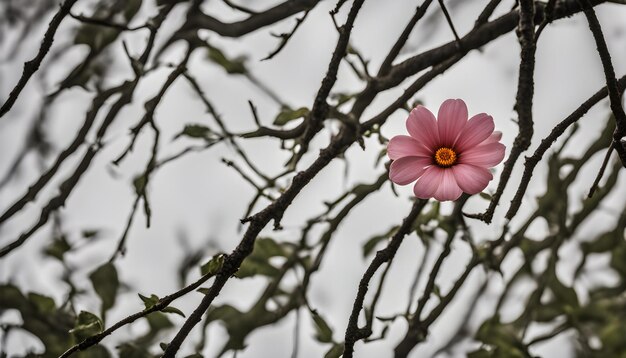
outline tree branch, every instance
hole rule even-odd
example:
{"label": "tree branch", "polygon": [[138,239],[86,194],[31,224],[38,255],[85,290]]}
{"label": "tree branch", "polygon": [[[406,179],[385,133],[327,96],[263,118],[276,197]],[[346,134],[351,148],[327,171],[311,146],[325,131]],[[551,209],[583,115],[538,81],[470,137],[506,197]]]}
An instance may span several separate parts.
{"label": "tree branch", "polygon": [[389,242],[386,248],[377,252],[375,257],[368,267],[360,281],[357,295],[354,302],[345,335],[345,341],[343,357],[348,358],[352,357],[354,352],[354,344],[358,341],[371,335],[371,330],[367,328],[358,328],[358,319],[364,303],[365,297],[367,293],[369,284],[372,278],[377,271],[384,263],[389,262],[393,259],[405,236],[409,234],[413,229],[414,222],[428,202],[427,200],[417,199],[413,205],[411,210]]}
{"label": "tree branch", "polygon": [[49,51],[53,43],[55,34],[62,20],[69,14],[72,7],[78,0],[66,0],[60,7],[59,11],[54,16],[50,22],[47,29],[38,52],[36,56],[32,60],[28,61],[24,64],[24,69],[21,77],[15,87],[10,93],[8,98],[0,109],[0,118],[6,114],[11,109],[21,92],[28,82],[30,78],[39,68],[43,60]]}

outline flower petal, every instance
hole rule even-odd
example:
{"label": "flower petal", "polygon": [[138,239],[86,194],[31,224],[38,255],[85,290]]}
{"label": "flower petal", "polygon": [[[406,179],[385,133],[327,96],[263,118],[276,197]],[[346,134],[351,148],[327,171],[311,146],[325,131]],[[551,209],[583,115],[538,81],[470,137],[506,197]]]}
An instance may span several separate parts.
{"label": "flower petal", "polygon": [[434,196],[437,200],[441,201],[456,200],[460,197],[463,191],[458,185],[452,170],[450,168],[442,169],[443,173],[441,182]]}
{"label": "flower petal", "polygon": [[473,148],[489,138],[494,130],[494,122],[492,117],[484,113],[480,113],[470,118],[466,125],[463,129],[457,140],[455,146],[454,144],[455,149],[462,153],[465,150]]}
{"label": "flower petal", "polygon": [[387,148],[387,154],[390,159],[395,160],[403,157],[412,156],[420,156],[431,157],[432,153],[425,147],[412,137],[403,135],[399,135],[392,138],[389,142]]}
{"label": "flower petal", "polygon": [[487,139],[480,143],[480,145],[488,144],[491,143],[500,142],[500,141],[502,137],[502,132],[500,131],[494,131]]}
{"label": "flower petal", "polygon": [[468,118],[468,112],[467,107],[464,101],[460,99],[449,99],[443,102],[439,110],[437,120],[440,143],[438,144],[449,147],[453,146],[457,138],[460,134],[467,122]]}
{"label": "flower petal", "polygon": [[468,164],[488,168],[492,167],[498,164],[503,160],[505,153],[505,147],[503,144],[496,142],[484,144],[471,148],[460,155],[458,163],[463,164]]}
{"label": "flower petal", "polygon": [[418,180],[414,186],[414,192],[415,196],[422,199],[433,198],[438,189],[442,179],[444,169],[438,167],[433,165],[433,166],[428,167],[421,177]]}
{"label": "flower petal", "polygon": [[469,194],[476,194],[484,190],[493,177],[490,171],[486,168],[465,164],[458,164],[451,168],[458,185],[463,191]]}
{"label": "flower petal", "polygon": [[422,175],[425,171],[427,166],[431,164],[431,159],[426,157],[418,157],[413,156],[409,157],[403,157],[393,161],[390,166],[389,177],[391,181],[399,185],[405,185],[414,181]]}
{"label": "flower petal", "polygon": [[439,138],[437,126],[437,122],[434,116],[426,107],[420,105],[412,110],[406,122],[407,132],[421,144],[434,151],[435,147],[439,144]]}

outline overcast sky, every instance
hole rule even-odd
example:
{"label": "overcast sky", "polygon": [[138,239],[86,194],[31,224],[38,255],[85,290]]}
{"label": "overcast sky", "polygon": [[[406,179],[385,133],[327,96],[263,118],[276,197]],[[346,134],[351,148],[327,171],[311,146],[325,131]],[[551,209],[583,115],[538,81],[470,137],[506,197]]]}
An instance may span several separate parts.
{"label": "overcast sky", "polygon": [[[222,163],[221,158],[240,160],[231,147],[219,145],[201,153],[192,154],[160,169],[151,181],[149,192],[153,211],[152,226],[147,230],[141,210],[130,230],[127,255],[116,262],[122,281],[130,286],[125,304],[118,304],[107,316],[108,325],[142,308],[135,293],[164,295],[178,289],[176,268],[184,254],[179,238],[185,236],[193,250],[206,250],[206,258],[219,251],[230,252],[242,238],[239,222],[255,192],[236,172]],[[134,200],[132,178],[144,170],[152,141],[149,131],[140,137],[135,150],[117,169],[110,164],[129,142],[128,129],[143,115],[143,103],[157,92],[171,69],[159,69],[142,80],[132,104],[123,110],[106,137],[106,145],[71,196],[62,212],[65,230],[76,235],[83,229],[102,229],[102,239],[67,259],[79,268],[78,282],[90,289],[86,274],[109,258],[123,230]],[[208,32],[200,34],[232,56],[247,56],[251,72],[294,108],[311,106],[338,37],[328,13],[335,3],[325,0],[314,9],[283,51],[270,61],[259,61],[275,48],[277,40],[269,35],[291,29],[293,18],[233,41]],[[410,208],[411,187],[398,187],[399,198],[386,185],[352,212],[336,233],[321,268],[311,281],[310,302],[327,320],[335,332],[334,339],[341,342],[359,281],[371,258],[363,259],[361,247],[368,238],[400,223]],[[553,126],[604,85],[601,64],[584,17],[579,15],[550,24],[538,43],[533,114],[536,126],[531,151]],[[435,113],[443,99],[462,98],[468,104],[470,115],[482,112],[492,115],[508,149],[517,133],[514,108],[520,47],[514,33],[509,33],[470,55],[420,91],[416,97]],[[384,170],[383,164],[373,165],[382,146],[374,139],[369,139],[363,152],[357,145],[348,149],[348,178],[344,178],[345,162],[336,160],[319,174],[302,192],[286,212],[281,233],[267,230],[260,235],[295,241],[305,220],[324,211],[323,201],[332,199],[357,182],[373,182]],[[278,111],[276,103],[244,78],[229,75],[207,60],[205,51],[196,51],[189,68],[234,133],[255,129],[247,102],[252,99],[264,124],[269,125]],[[64,52],[47,73],[31,81],[10,114],[0,120],[0,174],[6,172],[34,120],[42,95],[53,91],[57,82],[85,55],[88,49],[76,47]],[[376,69],[421,0],[368,0],[357,18],[350,43],[371,60],[371,68]],[[41,260],[40,250],[50,239],[49,225],[0,263],[0,282],[17,281],[22,289],[53,295],[59,303],[67,288],[60,284],[61,265],[51,260]],[[161,158],[176,152],[191,142],[170,140],[188,123],[214,123],[186,82],[179,78],[157,110],[156,119],[162,130]],[[379,316],[391,315],[406,308],[409,287],[423,249],[415,235],[406,238],[394,262],[379,305]],[[57,153],[70,142],[81,123],[94,93],[76,87],[63,93],[53,104],[46,128]],[[276,325],[258,330],[247,338],[248,348],[237,357],[283,357],[291,355],[295,316],[291,315]],[[0,60],[0,97],[4,100],[20,75],[23,62],[34,55],[46,26],[37,26],[15,54],[10,54],[16,34],[9,30],[0,44],[0,59],[14,55],[10,61]],[[461,318],[467,297],[477,289],[484,275],[476,269],[451,307],[432,328],[428,341],[413,352],[413,357],[430,357],[448,337]],[[597,8],[618,77],[626,73],[626,7],[607,4]],[[435,2],[411,37],[400,58],[405,58],[454,39]],[[38,218],[40,206],[56,193],[60,180],[74,168],[78,156],[64,166],[56,181],[41,193],[36,203],[0,229],[0,244],[12,241]],[[269,174],[277,174],[289,156],[276,141],[265,138],[240,141],[255,163]],[[609,111],[605,100],[582,118],[580,130],[566,151],[581,154],[604,126]],[[4,211],[39,176],[39,161],[31,154],[11,183],[0,190],[0,211]],[[235,302],[243,309],[255,299],[263,279],[230,280],[215,303]],[[518,164],[491,226],[469,220],[478,240],[496,238],[503,223],[503,216],[522,172]],[[467,34],[487,1],[446,1],[459,34]],[[597,214],[594,224],[581,227],[575,237],[583,237],[613,223],[626,193],[624,175],[609,205]],[[469,249],[457,240],[440,276],[441,290],[445,292],[466,265]],[[357,346],[358,357],[386,357],[407,329],[398,319],[384,341]],[[304,313],[300,334],[300,358],[319,357],[329,348],[313,340],[313,325]],[[600,155],[583,169],[571,192],[573,212],[590,185],[601,161]],[[107,83],[116,85],[130,74],[119,41],[110,50],[114,65]],[[533,209],[535,195],[542,193],[545,164],[539,165],[517,220]],[[334,92],[355,92],[364,87],[344,63]],[[379,96],[363,118],[376,114],[405,89],[408,82]],[[217,1],[208,1],[202,10],[226,21],[242,17]],[[399,110],[390,117],[382,132],[388,137],[404,133],[405,112]],[[564,356],[561,338],[537,345],[533,353],[545,356]],[[207,356],[212,357],[219,351],[225,332],[219,325],[211,325]],[[184,21],[185,6],[178,6],[164,26],[163,35],[175,29]],[[320,134],[299,168],[305,168],[328,141],[328,134]],[[53,51],[69,41],[76,21],[65,19]],[[188,313],[201,301],[201,294],[191,293],[173,305]],[[564,257],[557,271],[569,285],[576,257]],[[141,52],[147,33],[139,32],[125,37],[133,54]],[[185,47],[179,42],[163,53],[163,61],[179,62]],[[103,342],[110,347],[128,331],[141,331],[142,322],[121,329]],[[488,202],[477,196],[470,199],[466,212],[480,212]],[[488,300],[476,313],[474,328],[493,311]],[[99,311],[99,300],[82,298],[79,309]],[[17,347],[36,344],[31,337],[12,340],[15,354],[23,350]],[[154,11],[148,0],[135,20],[138,25]],[[509,11],[514,1],[502,1],[492,19]],[[540,238],[547,228],[537,224],[530,232]],[[267,9],[275,1],[258,1],[250,6]],[[501,287],[494,283],[486,295],[494,299]],[[505,321],[519,313],[519,307],[510,309]],[[78,1],[77,10],[85,8],[89,1]],[[509,264],[513,269],[518,262],[513,254]],[[565,244],[564,253],[576,251]],[[486,190],[494,191],[497,179]],[[197,340],[198,329],[189,342]],[[345,19],[346,5],[339,18]],[[496,179],[503,165],[496,167]],[[171,318],[180,325],[183,318]]]}

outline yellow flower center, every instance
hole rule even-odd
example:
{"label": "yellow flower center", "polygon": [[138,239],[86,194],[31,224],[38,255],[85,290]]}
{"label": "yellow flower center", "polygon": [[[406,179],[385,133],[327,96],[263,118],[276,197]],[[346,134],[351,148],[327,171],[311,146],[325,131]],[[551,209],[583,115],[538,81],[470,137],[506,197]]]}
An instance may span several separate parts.
{"label": "yellow flower center", "polygon": [[441,167],[449,167],[455,164],[457,158],[457,154],[453,149],[445,147],[441,147],[435,152],[434,159],[437,165]]}

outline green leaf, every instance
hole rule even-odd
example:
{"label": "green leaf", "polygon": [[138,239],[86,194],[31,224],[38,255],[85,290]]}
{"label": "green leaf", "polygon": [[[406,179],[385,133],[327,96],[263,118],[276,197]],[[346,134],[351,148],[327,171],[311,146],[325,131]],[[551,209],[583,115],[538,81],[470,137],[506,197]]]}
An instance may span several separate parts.
{"label": "green leaf", "polygon": [[207,294],[209,293],[209,289],[208,288],[200,287],[202,288],[198,288],[196,291],[206,295]]}
{"label": "green leaf", "polygon": [[81,311],[77,317],[75,327],[69,331],[75,337],[77,342],[80,342],[89,337],[97,334],[103,331],[104,326],[102,320],[97,316],[92,313],[85,311]]}
{"label": "green leaf", "polygon": [[142,0],[127,0],[126,3],[126,7],[123,14],[127,21],[131,20],[137,13],[141,7],[142,3]]}
{"label": "green leaf", "polygon": [[282,126],[288,123],[293,120],[307,116],[309,113],[309,109],[305,107],[302,107],[295,110],[285,107],[281,111],[276,117],[273,124],[278,126]]}
{"label": "green leaf", "polygon": [[156,305],[159,301],[160,300],[159,297],[153,294],[149,297],[143,296],[142,294],[138,294],[138,295],[143,302],[145,306],[146,309],[149,309]]}
{"label": "green leaf", "polygon": [[175,139],[179,137],[184,136],[192,138],[207,139],[211,139],[211,134],[213,134],[212,130],[206,126],[199,124],[188,124],[184,127],[183,131],[176,135]]}
{"label": "green leaf", "polygon": [[204,276],[208,274],[212,276],[213,275],[217,274],[224,264],[225,256],[224,254],[219,254],[214,256],[207,262],[200,267],[201,275]]}
{"label": "green leaf", "polygon": [[[45,351],[39,352],[41,357],[59,357],[73,342],[72,336],[67,334],[75,325],[76,318],[74,314],[54,307],[54,302],[51,298],[41,295],[33,293],[24,296],[16,286],[9,284],[0,284],[0,311],[12,309],[18,310],[24,323],[20,325],[20,330],[29,332],[40,340],[43,344]],[[51,323],[54,323],[54,329],[51,329]]]}
{"label": "green leaf", "polygon": [[535,308],[534,317],[534,321],[539,322],[549,322],[564,314],[562,307],[558,302],[552,302],[547,304],[543,303]]}
{"label": "green leaf", "polygon": [[574,309],[579,309],[579,302],[576,291],[571,287],[566,286],[561,282],[557,276],[554,267],[550,271],[546,272],[547,278],[547,285],[554,296],[555,301],[557,302],[562,312],[565,313]]}
{"label": "green leaf", "polygon": [[382,330],[379,336],[378,337],[370,338],[365,338],[363,342],[368,343],[383,340],[385,339],[390,327],[390,325],[385,325]]}
{"label": "green leaf", "polygon": [[526,356],[517,348],[524,346],[519,337],[515,328],[512,324],[504,324],[499,321],[499,316],[497,315],[490,319],[486,320],[480,327],[475,337],[480,341],[495,348],[491,357],[495,357],[502,358],[506,357],[515,358],[522,358]]}
{"label": "green leaf", "polygon": [[82,233],[82,237],[85,239],[90,239],[94,238],[99,235],[99,230],[92,229],[90,230],[83,230]]}
{"label": "green leaf", "polygon": [[614,269],[620,273],[621,277],[626,277],[626,244],[622,244],[612,251],[610,266]]}
{"label": "green leaf", "polygon": [[184,313],[180,310],[174,307],[170,306],[167,307],[161,310],[161,312],[168,313],[172,313],[177,314],[183,317],[185,317]]}
{"label": "green leaf", "polygon": [[[83,24],[77,31],[74,40],[75,44],[84,44],[89,46],[96,53],[101,51],[115,40],[120,35],[120,30],[110,27],[100,26],[93,24]],[[124,7],[118,5],[119,1],[113,1],[99,2],[92,16],[99,19],[105,19],[111,21],[122,23],[128,23],[134,17],[141,7],[142,0],[127,0]]]}
{"label": "green leaf", "polygon": [[332,93],[330,96],[333,100],[337,101],[336,107],[337,106],[338,107],[344,104],[349,101],[355,97],[356,97],[356,93],[347,93],[340,92],[336,93]]}
{"label": "green leaf", "polygon": [[137,345],[133,343],[123,343],[117,347],[119,357],[130,358],[154,358],[154,356],[150,354],[150,352],[144,348]]}
{"label": "green leaf", "polygon": [[145,191],[146,183],[147,185],[147,178],[144,173],[140,175],[136,176],[133,180],[133,184],[135,191],[136,195],[143,195]]}
{"label": "green leaf", "polygon": [[71,247],[64,236],[60,236],[53,239],[53,240],[44,250],[44,254],[55,258],[59,260],[59,261],[63,261],[65,253],[71,250]]}
{"label": "green leaf", "polygon": [[248,257],[241,265],[237,272],[235,273],[235,277],[240,278],[245,278],[254,276],[259,275],[270,277],[274,277],[279,274],[279,269],[273,266],[268,262]]}
{"label": "green leaf", "polygon": [[493,357],[493,353],[483,348],[480,349],[469,353],[468,353],[467,357],[470,358],[489,358]]}
{"label": "green leaf", "polygon": [[89,275],[92,284],[95,290],[102,302],[102,311],[105,312],[109,309],[114,306],[119,286],[119,281],[117,271],[113,263],[109,262],[99,267]]}
{"label": "green leaf", "polygon": [[52,315],[56,310],[56,305],[53,299],[47,296],[42,295],[35,293],[28,293],[28,299],[35,307],[40,314],[48,315]]}
{"label": "green leaf", "polygon": [[331,328],[326,322],[316,311],[312,310],[311,312],[313,320],[315,324],[316,332],[315,338],[319,341],[325,343],[333,343],[332,335],[333,333]]}
{"label": "green leaf", "polygon": [[290,245],[286,244],[281,244],[270,238],[258,238],[255,243],[253,254],[254,255],[260,258],[268,259],[272,257],[284,257],[288,255],[290,251],[287,247]]}
{"label": "green leaf", "polygon": [[111,358],[111,353],[104,346],[100,345],[95,345],[91,347],[84,351],[78,352],[76,355],[77,358]]}
{"label": "green leaf", "polygon": [[342,344],[336,343],[331,348],[324,356],[324,358],[340,358],[344,350],[344,345],[345,344],[341,343]]}
{"label": "green leaf", "polygon": [[371,254],[375,249],[378,244],[382,241],[386,240],[392,236],[394,232],[398,229],[398,226],[393,226],[386,232],[382,234],[371,237],[363,246],[363,257],[365,258]]}
{"label": "green leaf", "polygon": [[146,318],[149,324],[152,333],[157,333],[162,330],[168,329],[174,327],[174,325],[169,319],[166,315],[160,312],[156,312],[149,314]]}
{"label": "green leaf", "polygon": [[12,308],[22,310],[21,306],[26,300],[23,295],[17,287],[11,284],[0,284],[0,307],[7,309]]}
{"label": "green leaf", "polygon": [[228,58],[221,49],[215,47],[207,44],[208,52],[208,56],[209,60],[221,66],[227,73],[232,74],[243,74],[247,73],[247,69],[245,65],[245,57],[240,57],[233,59]]}
{"label": "green leaf", "polygon": [[270,238],[258,238],[255,242],[254,251],[244,261],[235,275],[237,278],[245,278],[257,275],[262,275],[270,277],[274,277],[279,273],[279,269],[270,264],[269,259],[273,257],[286,257],[292,251],[288,244],[280,244]]}

